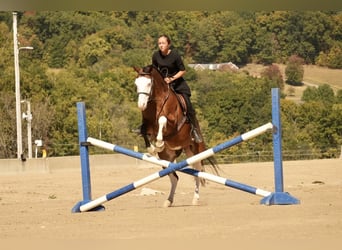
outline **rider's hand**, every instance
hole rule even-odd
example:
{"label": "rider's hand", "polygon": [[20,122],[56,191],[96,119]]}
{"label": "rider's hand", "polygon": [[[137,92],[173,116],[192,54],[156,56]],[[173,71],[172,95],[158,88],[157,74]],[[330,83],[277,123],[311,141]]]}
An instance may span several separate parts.
{"label": "rider's hand", "polygon": [[163,79],[165,80],[164,81],[169,84],[174,80],[173,77],[167,77]]}

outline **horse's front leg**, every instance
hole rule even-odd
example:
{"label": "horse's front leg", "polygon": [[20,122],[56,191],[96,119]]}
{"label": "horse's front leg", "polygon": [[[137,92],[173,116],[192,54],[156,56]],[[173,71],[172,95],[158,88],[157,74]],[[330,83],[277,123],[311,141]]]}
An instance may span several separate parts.
{"label": "horse's front leg", "polygon": [[171,187],[169,195],[167,199],[164,203],[163,205],[164,207],[168,207],[172,206],[173,200],[174,202],[174,197],[176,189],[178,182],[178,177],[176,173],[174,172],[173,172],[168,175],[171,183]]}
{"label": "horse's front leg", "polygon": [[143,138],[145,143],[145,146],[149,154],[154,155],[156,155],[155,148],[153,144],[151,144],[151,142],[149,140],[148,136],[145,134],[143,134]]}
{"label": "horse's front leg", "polygon": [[156,139],[157,139],[156,143],[156,147],[160,150],[159,152],[163,150],[164,148],[163,131],[164,128],[166,128],[167,120],[168,119],[164,116],[161,116],[158,120],[158,125],[159,125],[158,129],[158,133]]}

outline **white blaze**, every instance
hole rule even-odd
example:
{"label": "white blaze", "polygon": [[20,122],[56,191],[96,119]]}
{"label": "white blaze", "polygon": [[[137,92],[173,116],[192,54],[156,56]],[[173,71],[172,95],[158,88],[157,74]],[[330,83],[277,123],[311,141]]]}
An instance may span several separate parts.
{"label": "white blaze", "polygon": [[137,78],[136,77],[135,84],[137,88],[138,98],[138,105],[139,109],[143,111],[144,110],[146,109],[149,97],[149,95],[151,91],[152,83],[150,78],[142,76],[141,76]]}

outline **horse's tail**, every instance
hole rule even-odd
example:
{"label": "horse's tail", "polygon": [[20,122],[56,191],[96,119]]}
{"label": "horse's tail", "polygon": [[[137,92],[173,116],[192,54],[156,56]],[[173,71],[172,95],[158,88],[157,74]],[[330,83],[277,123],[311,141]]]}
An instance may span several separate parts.
{"label": "horse's tail", "polygon": [[[211,169],[216,175],[220,176],[219,171],[220,173],[220,168],[215,157],[213,156],[211,156],[201,162],[203,167],[203,171],[205,170],[206,162],[209,162],[210,164]],[[197,144],[198,146],[198,151],[199,153],[205,151],[207,148],[204,142],[202,142]]]}
{"label": "horse's tail", "polygon": [[220,168],[215,157],[213,156],[211,156],[208,158],[207,159],[211,165],[210,165],[212,169],[216,175],[220,176]]}

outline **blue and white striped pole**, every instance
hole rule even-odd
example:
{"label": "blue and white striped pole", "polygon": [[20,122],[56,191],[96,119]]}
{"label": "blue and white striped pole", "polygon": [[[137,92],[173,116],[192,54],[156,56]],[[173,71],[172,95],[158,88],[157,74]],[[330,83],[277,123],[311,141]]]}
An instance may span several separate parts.
{"label": "blue and white striped pole", "polygon": [[155,164],[165,167],[169,167],[170,162],[165,160],[161,160],[153,156],[142,153],[125,148],[117,145],[102,141],[102,140],[97,139],[90,137],[88,137],[87,142],[94,146],[95,146],[112,151],[126,155],[137,159],[146,161]]}
{"label": "blue and white striped pole", "polygon": [[187,174],[205,179],[210,181],[230,187],[236,189],[247,192],[252,194],[257,195],[264,197],[271,195],[271,192],[261,189],[254,187],[241,183],[234,181],[218,176],[205,172],[203,172],[190,168],[187,167],[182,169],[178,170],[179,171]]}
{"label": "blue and white striped pole", "polygon": [[[173,163],[165,161],[161,163],[166,168],[162,170],[137,181],[127,185],[117,190],[100,197],[85,204],[80,206],[79,211],[84,212],[90,210],[97,207],[106,202],[122,195],[142,186],[183,168],[205,159],[224,149],[228,148],[237,144],[255,137],[273,128],[272,123],[268,123],[264,125],[241,135],[236,137],[231,140],[218,145],[210,149],[204,151],[196,155],[189,158],[178,163]],[[155,163],[159,164],[159,159],[151,157],[144,159],[146,155],[130,150],[120,147],[116,145],[105,142],[92,138],[88,138],[87,141],[93,145],[131,156],[139,159],[143,159]]]}

